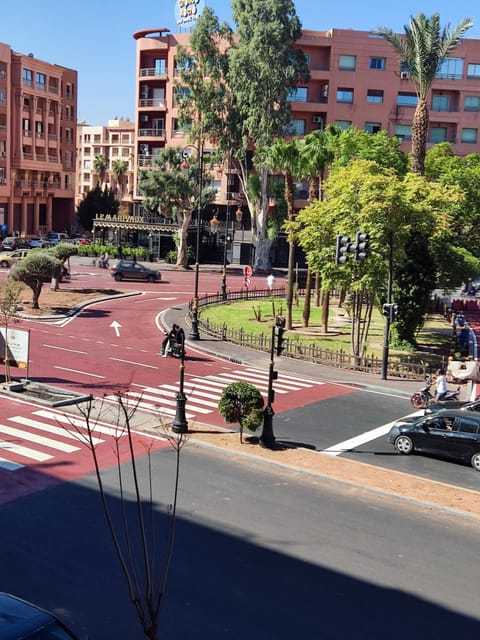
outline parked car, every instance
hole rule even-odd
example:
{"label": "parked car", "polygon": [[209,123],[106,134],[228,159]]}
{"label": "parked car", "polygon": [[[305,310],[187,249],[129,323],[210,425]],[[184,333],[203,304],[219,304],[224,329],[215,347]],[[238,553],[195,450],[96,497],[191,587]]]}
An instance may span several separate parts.
{"label": "parked car", "polygon": [[36,237],[34,237],[29,240],[29,244],[30,248],[48,248],[52,246],[50,241],[46,238]]}
{"label": "parked car", "polygon": [[33,604],[7,593],[0,593],[0,640],[77,640],[76,636],[53,614]]}
{"label": "parked car", "polygon": [[17,249],[24,248],[29,248],[29,242],[24,238],[15,236],[13,237],[7,237],[3,239],[1,244],[2,250],[7,251],[13,251]]}
{"label": "parked car", "polygon": [[387,437],[388,442],[393,445],[399,453],[406,455],[416,452],[422,452],[471,464],[475,470],[480,471],[480,414],[459,409],[444,409],[433,414],[403,419],[393,425]]}
{"label": "parked car", "polygon": [[29,252],[29,249],[18,249],[11,252],[5,253],[0,255],[0,268],[11,268],[13,264],[27,256]]}
{"label": "parked car", "polygon": [[61,242],[64,242],[69,240],[69,236],[65,233],[51,232],[49,232],[47,236],[48,241],[50,242],[52,246],[53,246]]}
{"label": "parked car", "polygon": [[116,281],[129,280],[135,280],[153,282],[162,280],[160,271],[148,268],[132,260],[119,260],[111,269],[111,274]]}

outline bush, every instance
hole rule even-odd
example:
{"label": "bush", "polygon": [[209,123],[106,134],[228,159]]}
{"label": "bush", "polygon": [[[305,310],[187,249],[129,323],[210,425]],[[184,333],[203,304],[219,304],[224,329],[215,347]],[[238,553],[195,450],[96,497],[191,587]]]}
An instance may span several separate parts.
{"label": "bush", "polygon": [[258,389],[253,384],[242,382],[234,382],[227,386],[223,391],[218,404],[218,410],[227,423],[231,423],[238,422],[240,426],[240,442],[243,442],[243,429],[246,428],[252,431],[256,431],[263,421],[263,412],[264,400]]}

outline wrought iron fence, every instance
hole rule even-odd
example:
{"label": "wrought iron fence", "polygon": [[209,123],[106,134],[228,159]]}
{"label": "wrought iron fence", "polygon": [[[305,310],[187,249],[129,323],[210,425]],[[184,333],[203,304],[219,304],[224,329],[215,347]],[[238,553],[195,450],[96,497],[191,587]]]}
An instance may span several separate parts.
{"label": "wrought iron fence", "polygon": [[[298,338],[291,339],[287,337],[284,342],[284,349],[281,356],[327,366],[380,375],[382,366],[382,359],[374,355],[357,357],[342,350],[337,351],[317,346],[313,343],[309,344],[301,343]],[[242,329],[234,329],[223,324],[214,323],[207,319],[203,320],[200,314],[199,319],[199,326],[204,333],[217,339],[267,353],[271,352],[271,333],[252,334]],[[222,293],[210,294],[199,297],[198,302],[199,308],[243,300],[285,296],[285,288],[265,289],[246,289],[228,291],[225,298]],[[426,375],[431,374],[431,366],[427,363],[415,361],[412,359],[390,354],[387,372],[389,377],[424,380]],[[298,294],[303,295],[304,291],[299,289]]]}

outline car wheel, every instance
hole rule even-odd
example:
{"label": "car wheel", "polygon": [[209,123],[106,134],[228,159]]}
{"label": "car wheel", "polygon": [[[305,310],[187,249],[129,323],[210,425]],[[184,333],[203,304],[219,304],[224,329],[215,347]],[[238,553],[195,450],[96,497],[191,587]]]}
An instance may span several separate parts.
{"label": "car wheel", "polygon": [[3,268],[7,268],[9,267],[9,263],[5,260],[4,260],[0,262],[0,266]]}
{"label": "car wheel", "polygon": [[117,282],[122,280],[123,278],[122,274],[120,273],[115,273],[114,278],[116,282],[117,280]]}
{"label": "car wheel", "polygon": [[397,451],[402,454],[407,455],[413,452],[413,443],[412,439],[408,436],[404,435],[401,435],[396,438],[394,445]]}
{"label": "car wheel", "polygon": [[473,455],[471,459],[471,464],[473,468],[477,471],[480,471],[480,453],[477,453]]}
{"label": "car wheel", "polygon": [[150,284],[151,283],[155,282],[156,279],[154,275],[148,275],[147,280]]}

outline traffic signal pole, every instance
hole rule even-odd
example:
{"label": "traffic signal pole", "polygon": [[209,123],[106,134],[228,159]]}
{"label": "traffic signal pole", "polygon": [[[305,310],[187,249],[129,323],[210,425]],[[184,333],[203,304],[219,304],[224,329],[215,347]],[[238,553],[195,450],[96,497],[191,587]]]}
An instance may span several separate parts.
{"label": "traffic signal pole", "polygon": [[[383,351],[382,350],[381,380],[387,380],[388,359],[389,355],[390,332],[391,322],[391,311],[385,316],[386,318]],[[393,269],[393,233],[390,231],[388,238],[388,273],[387,296],[387,302],[390,311],[392,308],[392,291]]]}
{"label": "traffic signal pole", "polygon": [[270,357],[269,369],[268,394],[267,404],[264,410],[263,417],[263,427],[260,439],[260,445],[266,448],[273,449],[275,446],[275,438],[273,430],[273,421],[274,411],[272,406],[274,399],[273,381],[277,377],[274,368],[275,338],[275,325],[272,329]]}

